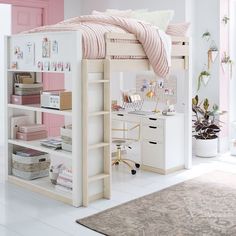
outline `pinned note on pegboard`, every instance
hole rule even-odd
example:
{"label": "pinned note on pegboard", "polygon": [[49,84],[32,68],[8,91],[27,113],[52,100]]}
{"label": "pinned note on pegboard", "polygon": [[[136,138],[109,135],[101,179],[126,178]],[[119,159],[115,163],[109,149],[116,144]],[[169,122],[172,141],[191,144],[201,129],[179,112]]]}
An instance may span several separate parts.
{"label": "pinned note on pegboard", "polygon": [[138,74],[136,77],[136,89],[137,93],[139,93],[143,100],[148,101],[157,101],[158,99],[158,103],[161,103],[166,104],[167,102],[170,104],[176,104],[177,102],[177,77],[173,75],[169,75],[166,79],[161,78],[150,72],[144,72],[146,73]]}

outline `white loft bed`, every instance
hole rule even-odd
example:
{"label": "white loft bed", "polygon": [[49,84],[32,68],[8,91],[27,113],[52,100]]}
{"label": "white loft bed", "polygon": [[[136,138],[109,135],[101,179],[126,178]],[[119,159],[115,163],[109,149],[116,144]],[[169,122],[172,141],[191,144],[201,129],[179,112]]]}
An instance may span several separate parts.
{"label": "white loft bed", "polygon": [[[133,34],[106,33],[106,58],[102,59],[82,59],[82,37],[80,31],[56,32],[38,33],[23,35],[15,35],[6,37],[6,72],[5,76],[6,80],[6,107],[7,107],[5,123],[6,151],[7,155],[7,176],[8,180],[14,183],[40,193],[71,204],[77,207],[82,205],[87,206],[89,202],[103,197],[109,199],[111,196],[111,116],[110,85],[111,75],[113,72],[142,71],[152,70],[148,59],[114,59],[118,56],[146,56],[141,44],[128,43],[128,40],[137,39]],[[42,72],[53,73],[56,71],[41,71],[34,65],[28,65],[22,61],[18,61],[18,69],[11,69],[11,65],[15,58],[13,51],[16,46],[24,46],[26,42],[30,41],[35,43],[35,62],[42,59],[41,43],[44,37],[53,40],[57,39],[60,46],[59,54],[48,60],[52,60],[71,62],[71,72],[58,72],[65,73],[65,87],[71,89],[72,93],[72,111],[59,111],[46,109],[39,106],[31,105],[26,106],[10,104],[10,96],[12,93],[12,73],[20,71],[36,72],[38,82],[42,79]],[[60,156],[69,160],[72,162],[73,181],[73,191],[71,195],[56,192],[45,179],[33,181],[25,181],[11,175],[11,154],[13,151],[13,145],[17,145],[47,152],[55,156]],[[9,118],[14,115],[22,114],[31,114],[37,123],[42,122],[41,116],[42,112],[62,115],[72,120],[73,128],[72,136],[73,142],[72,153],[67,153],[63,151],[56,151],[46,150],[40,146],[38,142],[24,142],[10,139],[10,125]],[[191,82],[189,79],[189,39],[182,37],[172,37],[172,69],[186,71],[186,75],[185,130],[185,167],[189,169],[191,161]],[[98,85],[102,86],[102,109],[98,110],[89,108],[89,87]],[[92,136],[98,133],[98,138],[91,137],[94,142],[90,142],[91,134],[89,125],[98,122],[102,122],[104,127],[96,132],[92,131]],[[88,164],[91,154],[94,162],[94,160],[100,160],[100,171]],[[103,79],[89,80],[89,73],[103,73]],[[71,76],[72,86],[68,84],[67,77]],[[124,41],[117,43],[120,40]]]}

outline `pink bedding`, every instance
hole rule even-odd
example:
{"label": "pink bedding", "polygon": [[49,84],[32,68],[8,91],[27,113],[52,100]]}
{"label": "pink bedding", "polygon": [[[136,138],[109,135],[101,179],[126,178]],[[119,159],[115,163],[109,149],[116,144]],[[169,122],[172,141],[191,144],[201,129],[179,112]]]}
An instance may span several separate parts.
{"label": "pink bedding", "polygon": [[41,32],[64,31],[68,31],[79,30],[82,32],[83,40],[83,58],[93,59],[104,58],[105,56],[105,41],[104,34],[107,32],[117,32],[121,33],[128,32],[136,35],[137,38],[142,45],[151,65],[156,74],[162,77],[166,77],[169,72],[169,69],[167,57],[163,42],[159,34],[158,30],[151,25],[143,22],[132,19],[128,19],[119,17],[107,16],[103,15],[99,16],[95,15],[87,15],[73,18],[59,23],[54,25],[44,26],[28,31],[27,33]]}

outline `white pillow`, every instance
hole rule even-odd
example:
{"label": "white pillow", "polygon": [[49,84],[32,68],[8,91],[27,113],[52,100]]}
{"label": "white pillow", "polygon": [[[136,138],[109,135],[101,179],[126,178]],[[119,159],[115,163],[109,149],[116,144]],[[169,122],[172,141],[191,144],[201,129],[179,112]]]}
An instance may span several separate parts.
{"label": "white pillow", "polygon": [[132,15],[132,10],[128,9],[130,10],[121,10],[111,9],[107,9],[105,12],[95,11],[96,10],[92,11],[92,15],[102,15],[115,16],[119,17],[130,18]]}
{"label": "white pillow", "polygon": [[165,11],[160,11],[146,12],[136,13],[134,17],[135,19],[150,23],[151,24],[155,25],[158,29],[165,31],[166,31],[167,28],[170,22],[173,18],[174,14],[174,11],[172,10],[163,10]]}
{"label": "white pillow", "polygon": [[138,14],[143,13],[148,11],[148,9],[144,9],[130,10],[132,9],[124,10],[112,9],[108,9],[104,12],[102,12],[94,10],[92,13],[92,15],[105,15],[121,17],[128,18],[135,18],[136,14]]}

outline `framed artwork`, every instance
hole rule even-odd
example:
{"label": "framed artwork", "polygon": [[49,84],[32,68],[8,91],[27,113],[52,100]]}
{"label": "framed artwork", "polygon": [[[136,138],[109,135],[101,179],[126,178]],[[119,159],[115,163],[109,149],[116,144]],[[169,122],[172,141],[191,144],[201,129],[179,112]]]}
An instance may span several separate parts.
{"label": "framed artwork", "polygon": [[35,65],[35,44],[31,42],[27,42],[25,46],[25,63],[28,65]]}

